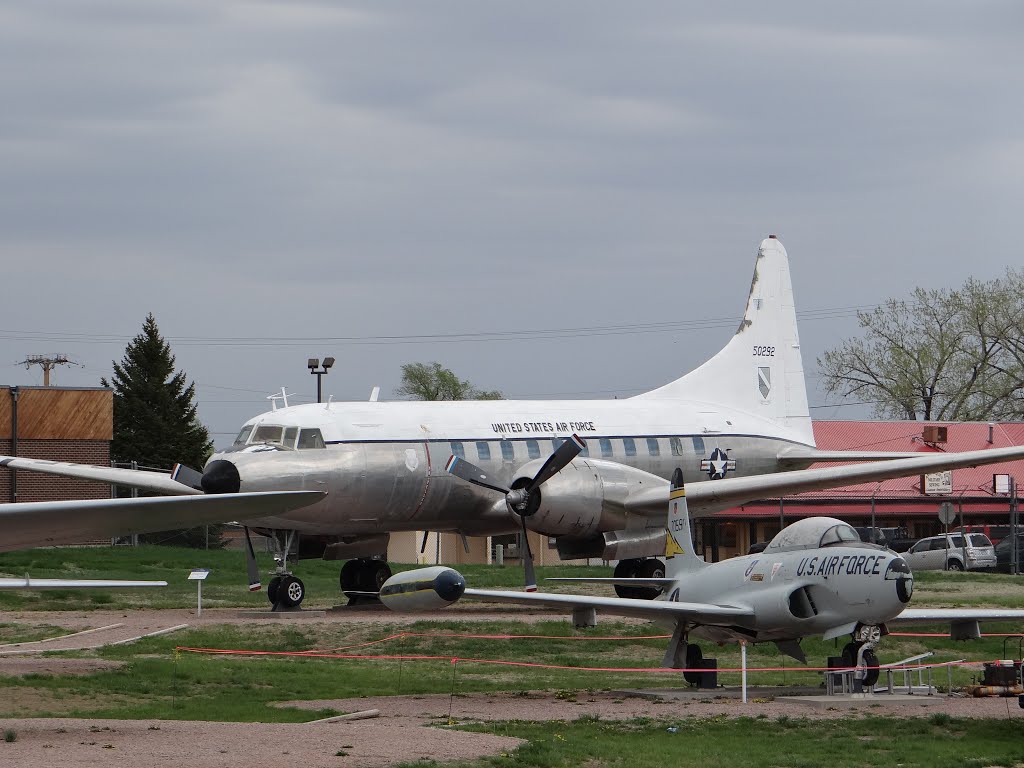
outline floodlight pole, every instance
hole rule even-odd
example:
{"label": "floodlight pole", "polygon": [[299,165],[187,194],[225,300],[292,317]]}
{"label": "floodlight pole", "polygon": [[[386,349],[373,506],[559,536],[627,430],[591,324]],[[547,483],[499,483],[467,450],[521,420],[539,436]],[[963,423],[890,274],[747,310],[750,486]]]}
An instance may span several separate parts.
{"label": "floodlight pole", "polygon": [[326,357],[323,361],[323,366],[321,370],[320,365],[320,360],[317,358],[309,358],[307,364],[311,374],[317,376],[317,403],[322,403],[322,376],[327,374],[330,368],[335,364],[335,357]]}

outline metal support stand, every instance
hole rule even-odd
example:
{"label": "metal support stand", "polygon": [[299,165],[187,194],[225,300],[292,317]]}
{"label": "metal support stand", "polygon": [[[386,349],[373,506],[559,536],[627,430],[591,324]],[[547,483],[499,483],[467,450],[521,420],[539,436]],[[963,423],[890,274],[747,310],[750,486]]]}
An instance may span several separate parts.
{"label": "metal support stand", "polygon": [[572,612],[572,618],[573,626],[578,629],[585,628],[592,628],[597,626],[597,613],[595,608],[574,608]]}
{"label": "metal support stand", "polygon": [[741,654],[741,677],[742,699],[742,703],[747,704],[747,642],[740,640]]}

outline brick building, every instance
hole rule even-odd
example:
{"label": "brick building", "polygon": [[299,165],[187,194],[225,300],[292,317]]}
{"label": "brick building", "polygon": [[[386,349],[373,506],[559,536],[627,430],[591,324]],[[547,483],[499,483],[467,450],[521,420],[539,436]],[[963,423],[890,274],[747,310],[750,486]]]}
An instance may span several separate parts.
{"label": "brick building", "polygon": [[[109,466],[113,424],[113,392],[105,388],[19,387],[0,386],[0,455]],[[0,468],[0,503],[106,498],[111,494],[109,484]]]}

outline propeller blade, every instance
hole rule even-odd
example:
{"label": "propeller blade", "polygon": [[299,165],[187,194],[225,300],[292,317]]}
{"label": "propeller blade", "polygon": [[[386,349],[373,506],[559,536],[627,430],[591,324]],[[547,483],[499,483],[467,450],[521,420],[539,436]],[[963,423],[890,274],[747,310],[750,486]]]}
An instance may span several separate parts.
{"label": "propeller blade", "polygon": [[493,490],[503,494],[509,494],[509,488],[488,482],[488,475],[483,470],[469,462],[454,455],[451,455],[445,467],[446,471],[453,475],[473,484]]}
{"label": "propeller blade", "polygon": [[525,591],[530,592],[537,592],[537,587],[536,578],[534,568],[532,554],[529,543],[526,524],[526,516],[520,516],[522,524],[522,535],[524,550],[523,560],[525,581]]}
{"label": "propeller blade", "polygon": [[261,584],[258,567],[256,562],[253,545],[251,539],[248,527],[243,526],[245,541],[245,549],[248,578],[248,590],[252,592],[261,590]]}
{"label": "propeller blade", "polygon": [[566,466],[586,447],[585,443],[578,435],[573,434],[570,438],[566,439],[549,457],[525,490],[527,496]]}
{"label": "propeller blade", "polygon": [[202,490],[201,484],[202,474],[199,472],[179,463],[174,465],[170,475],[171,479],[197,490]]}

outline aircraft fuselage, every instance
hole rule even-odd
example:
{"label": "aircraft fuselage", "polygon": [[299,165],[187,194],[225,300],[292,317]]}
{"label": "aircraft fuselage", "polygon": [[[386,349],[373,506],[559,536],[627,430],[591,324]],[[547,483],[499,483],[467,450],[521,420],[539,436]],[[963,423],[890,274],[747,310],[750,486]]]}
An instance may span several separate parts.
{"label": "aircraft fuselage", "polygon": [[[576,465],[591,458],[608,460],[667,479],[676,466],[683,466],[694,481],[780,471],[779,452],[798,440],[780,433],[779,426],[740,414],[722,415],[710,406],[624,401],[531,402],[527,401],[346,403],[294,406],[262,414],[246,423],[247,440],[213,456],[208,464],[227,461],[238,470],[238,487],[224,490],[320,490],[329,493],[323,501],[283,517],[252,521],[255,527],[286,528],[309,534],[352,536],[404,530],[450,530],[476,536],[515,532],[519,525],[496,493],[464,483],[443,471],[450,454],[461,455],[507,486],[525,463],[545,457],[574,431],[587,441],[587,455],[576,458]],[[318,430],[322,441],[304,440],[309,430]],[[444,432],[436,435],[433,423],[444,424]],[[280,426],[280,439],[263,440],[274,435]]]}
{"label": "aircraft fuselage", "polygon": [[746,638],[755,641],[779,640],[826,634],[831,630],[853,624],[883,624],[901,613],[909,602],[913,589],[913,577],[900,555],[875,545],[855,542],[849,545],[779,553],[746,555],[711,564],[701,571],[688,574],[665,596],[666,600],[705,602],[752,607],[755,618],[748,623],[739,620],[735,629],[709,625],[695,629],[695,634],[721,641]]}

